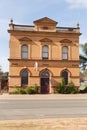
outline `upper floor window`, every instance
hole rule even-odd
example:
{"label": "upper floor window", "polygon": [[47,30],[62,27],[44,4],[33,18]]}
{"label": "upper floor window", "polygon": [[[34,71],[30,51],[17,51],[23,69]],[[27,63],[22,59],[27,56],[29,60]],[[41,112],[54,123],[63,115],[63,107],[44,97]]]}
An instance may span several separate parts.
{"label": "upper floor window", "polygon": [[44,45],[42,48],[42,59],[48,59],[48,57],[49,53],[48,55],[49,49],[47,45]]}
{"label": "upper floor window", "polygon": [[28,46],[27,45],[23,45],[21,48],[21,58],[24,59],[28,59]]}
{"label": "upper floor window", "polygon": [[62,59],[67,60],[68,58],[68,47],[66,46],[65,45],[62,49]]}

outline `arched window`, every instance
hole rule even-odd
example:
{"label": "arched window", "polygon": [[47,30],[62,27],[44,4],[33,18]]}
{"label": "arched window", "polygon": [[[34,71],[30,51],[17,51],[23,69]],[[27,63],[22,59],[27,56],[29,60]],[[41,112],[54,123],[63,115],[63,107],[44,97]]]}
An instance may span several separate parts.
{"label": "arched window", "polygon": [[22,45],[21,50],[21,58],[24,59],[28,59],[28,46],[26,45]]}
{"label": "arched window", "polygon": [[63,71],[61,75],[62,77],[63,78],[64,78],[66,86],[68,83],[68,72],[67,71]]}
{"label": "arched window", "polygon": [[47,45],[44,45],[42,48],[42,59],[48,59],[48,57],[49,53],[48,55],[49,49]]}
{"label": "arched window", "polygon": [[21,73],[21,86],[28,85],[28,72],[29,71],[25,70]]}
{"label": "arched window", "polygon": [[67,60],[68,58],[68,47],[66,46],[65,45],[62,49],[62,59]]}

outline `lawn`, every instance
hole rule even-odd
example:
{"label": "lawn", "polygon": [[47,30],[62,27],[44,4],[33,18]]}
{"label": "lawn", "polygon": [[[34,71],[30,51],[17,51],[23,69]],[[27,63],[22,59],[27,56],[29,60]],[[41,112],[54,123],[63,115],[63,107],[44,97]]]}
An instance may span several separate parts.
{"label": "lawn", "polygon": [[14,121],[0,121],[0,130],[87,130],[87,118],[82,118],[78,119],[74,118],[76,119],[72,119],[66,118],[68,119],[44,119],[34,120],[30,120]]}

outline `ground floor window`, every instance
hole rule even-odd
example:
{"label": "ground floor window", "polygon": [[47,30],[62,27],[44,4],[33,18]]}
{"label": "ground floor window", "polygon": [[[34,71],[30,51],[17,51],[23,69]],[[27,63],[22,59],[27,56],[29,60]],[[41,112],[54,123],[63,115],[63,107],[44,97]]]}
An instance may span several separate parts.
{"label": "ground floor window", "polygon": [[21,74],[21,86],[28,85],[28,74],[27,70],[24,70]]}
{"label": "ground floor window", "polygon": [[61,76],[63,77],[61,78],[64,78],[66,86],[68,83],[68,72],[67,71],[63,71]]}

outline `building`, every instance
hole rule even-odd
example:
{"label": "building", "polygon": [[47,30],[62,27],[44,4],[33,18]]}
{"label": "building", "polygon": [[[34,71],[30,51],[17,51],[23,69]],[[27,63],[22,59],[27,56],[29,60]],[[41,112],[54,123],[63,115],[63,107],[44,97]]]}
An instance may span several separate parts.
{"label": "building", "polygon": [[9,66],[10,70],[9,71],[9,90],[11,91],[13,90],[15,85],[19,87],[31,86],[36,83],[39,87],[39,92],[42,93],[53,93],[54,91],[55,86],[57,86],[60,82],[62,76],[65,80],[66,84],[71,80],[73,81],[76,87],[79,87],[79,37],[81,33],[80,32],[79,24],[78,23],[76,28],[70,27],[59,27],[57,22],[47,17],[45,17],[40,19],[33,22],[35,26],[20,25],[14,24],[12,19],[10,24],[9,25],[10,27],[8,31],[10,34],[10,38],[9,45],[10,49]]}

